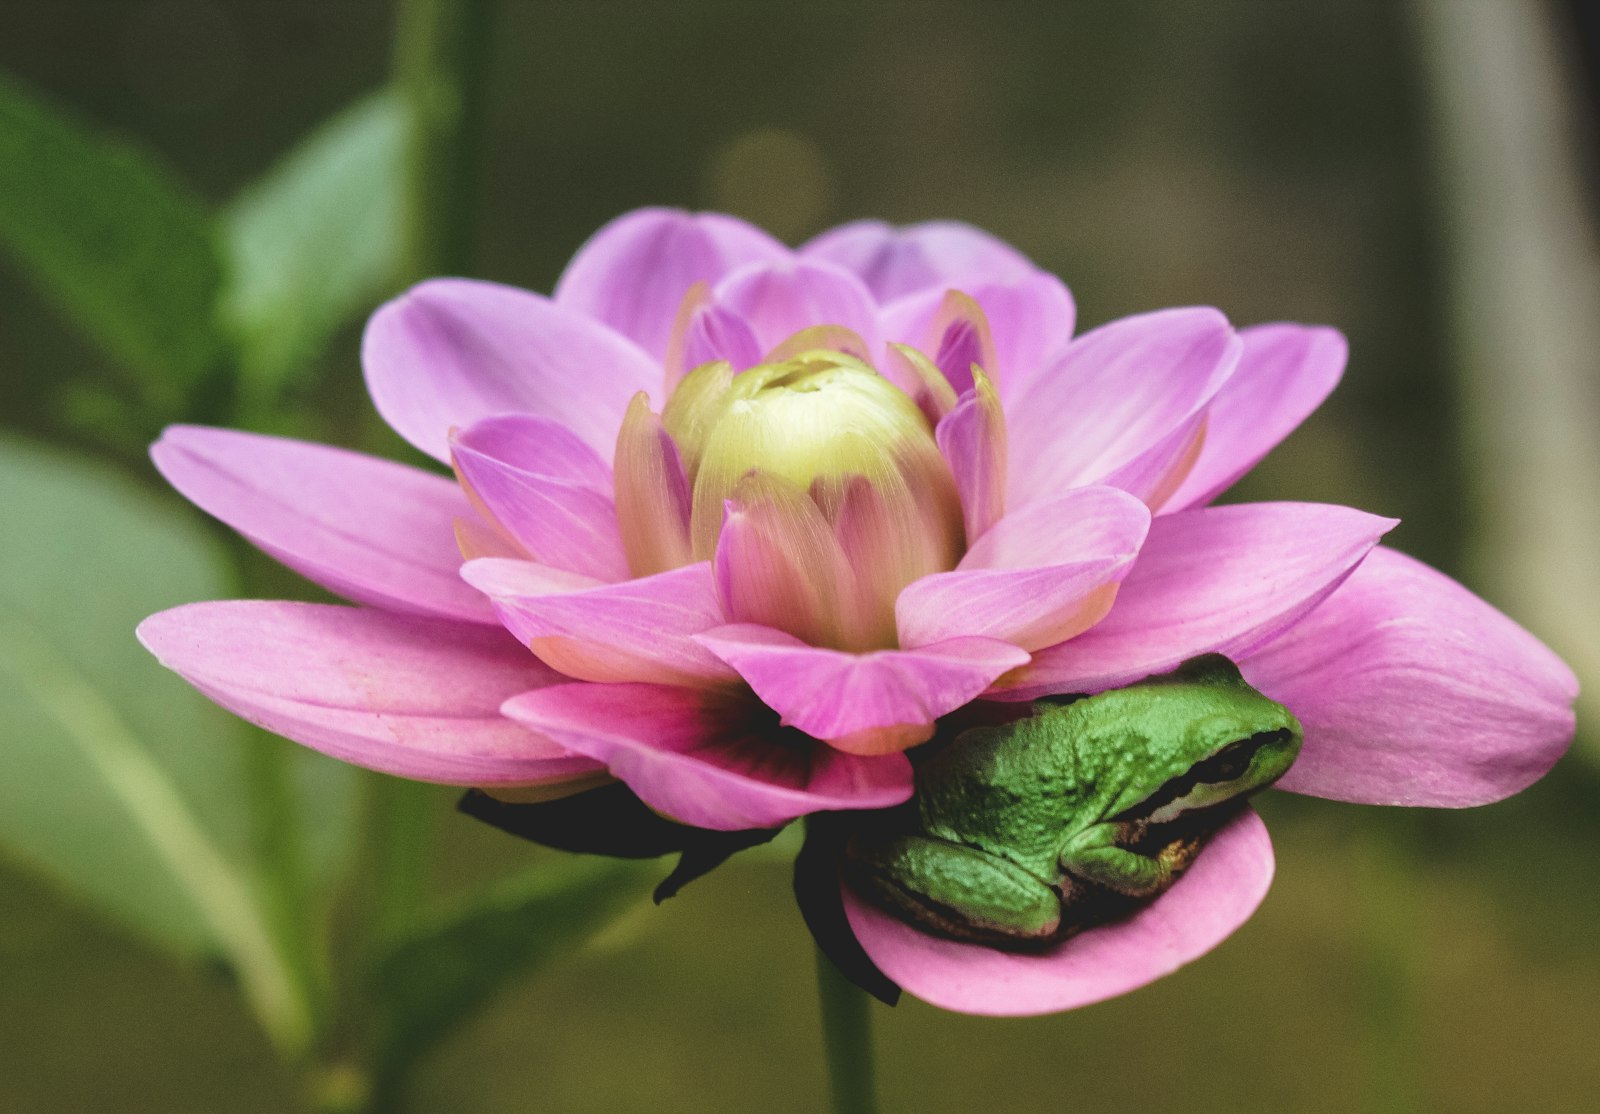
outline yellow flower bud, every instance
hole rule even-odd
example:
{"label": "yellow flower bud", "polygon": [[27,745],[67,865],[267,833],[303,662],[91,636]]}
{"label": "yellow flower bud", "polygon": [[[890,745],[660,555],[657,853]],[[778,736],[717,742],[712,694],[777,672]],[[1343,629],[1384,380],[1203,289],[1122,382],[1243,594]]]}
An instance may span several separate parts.
{"label": "yellow flower bud", "polygon": [[[895,646],[893,602],[900,589],[920,576],[954,567],[965,545],[961,506],[949,469],[938,449],[928,419],[911,399],[860,359],[835,351],[813,350],[735,375],[726,364],[705,365],[685,377],[662,414],[662,425],[677,443],[692,492],[690,546],[694,560],[713,558],[729,509],[741,512],[740,522],[757,521],[768,545],[795,554],[817,554],[819,525],[831,533],[829,568],[808,568],[792,560],[718,571],[726,595],[740,618],[769,622],[774,614],[801,616],[783,625],[801,637],[850,650]],[[804,496],[803,513],[792,495]],[[769,607],[739,603],[765,600]],[[762,483],[743,482],[754,473]],[[834,589],[819,595],[822,582]]]}

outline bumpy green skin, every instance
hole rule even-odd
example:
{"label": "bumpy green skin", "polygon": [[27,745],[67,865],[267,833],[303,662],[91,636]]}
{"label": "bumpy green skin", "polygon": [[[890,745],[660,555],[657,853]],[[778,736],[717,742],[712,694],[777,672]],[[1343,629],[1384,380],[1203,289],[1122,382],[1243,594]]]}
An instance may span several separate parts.
{"label": "bumpy green skin", "polygon": [[[847,847],[847,871],[856,885],[888,908],[939,934],[997,944],[1049,942],[1081,927],[1062,915],[1088,884],[1127,898],[1151,898],[1171,885],[1200,848],[1200,840],[1181,821],[1254,792],[1280,777],[1296,758],[1304,735],[1294,715],[1247,685],[1232,662],[1219,655],[1207,655],[1137,684],[1065,702],[1041,701],[1021,721],[965,731],[917,770],[916,808],[899,829],[858,834]],[[1149,835],[1166,831],[1181,832],[1169,839]]]}

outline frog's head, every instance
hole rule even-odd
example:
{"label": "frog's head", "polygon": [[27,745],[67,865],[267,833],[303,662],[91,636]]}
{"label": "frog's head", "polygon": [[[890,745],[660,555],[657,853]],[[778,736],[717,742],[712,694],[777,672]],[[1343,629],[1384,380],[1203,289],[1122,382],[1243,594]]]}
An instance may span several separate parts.
{"label": "frog's head", "polygon": [[1166,779],[1132,810],[1148,822],[1159,825],[1246,795],[1273,783],[1288,770],[1300,751],[1304,733],[1299,722],[1289,710],[1248,685],[1233,662],[1218,653],[1188,660],[1174,672],[1147,679],[1131,689],[1158,693],[1167,725],[1165,751],[1160,757]]}

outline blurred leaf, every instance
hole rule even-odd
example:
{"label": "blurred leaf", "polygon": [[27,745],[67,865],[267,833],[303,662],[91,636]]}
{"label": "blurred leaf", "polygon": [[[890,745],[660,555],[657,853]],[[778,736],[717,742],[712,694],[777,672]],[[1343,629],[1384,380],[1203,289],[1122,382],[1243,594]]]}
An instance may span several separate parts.
{"label": "blurred leaf", "polygon": [[170,398],[214,367],[224,342],[214,317],[223,268],[207,210],[153,155],[101,134],[40,99],[9,78],[0,78],[0,241],[76,324],[115,360],[138,374],[147,387]]}
{"label": "blurred leaf", "polygon": [[457,912],[426,925],[389,951],[375,969],[372,993],[383,1018],[376,1064],[380,1079],[401,1074],[456,1027],[471,1017],[515,978],[578,948],[636,902],[656,871],[652,866],[601,858],[558,860],[486,890]]}
{"label": "blurred leaf", "polygon": [[226,592],[221,560],[198,526],[124,480],[59,454],[0,439],[0,505],[10,526],[0,559],[0,847],[157,943],[186,957],[220,953],[234,968],[252,1005],[280,1046],[297,1047],[308,1032],[307,1006],[242,868],[251,834],[235,723],[156,663],[134,640],[134,625],[152,611]]}
{"label": "blurred leaf", "polygon": [[231,273],[222,311],[238,342],[245,390],[256,399],[269,399],[314,361],[334,330],[386,293],[397,271],[405,115],[401,100],[386,91],[368,97],[329,120],[242,195],[222,214],[222,235],[231,258]]}

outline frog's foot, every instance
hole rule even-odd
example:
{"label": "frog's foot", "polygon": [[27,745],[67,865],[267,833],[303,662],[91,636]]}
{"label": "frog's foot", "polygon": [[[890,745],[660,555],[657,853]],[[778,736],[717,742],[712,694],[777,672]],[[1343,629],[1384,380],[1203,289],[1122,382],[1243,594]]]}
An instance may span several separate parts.
{"label": "frog's foot", "polygon": [[1071,875],[1131,897],[1150,897],[1163,891],[1172,883],[1198,850],[1198,844],[1186,850],[1187,841],[1179,840],[1167,845],[1154,857],[1145,855],[1118,845],[1123,832],[1119,824],[1109,822],[1091,826],[1073,838],[1059,856],[1060,867]]}
{"label": "frog's foot", "polygon": [[851,841],[845,859],[847,876],[857,888],[926,929],[958,939],[1017,945],[1051,940],[1061,925],[1061,895],[1050,885],[1010,861],[967,846],[925,836],[901,835],[881,840],[859,837]]}

